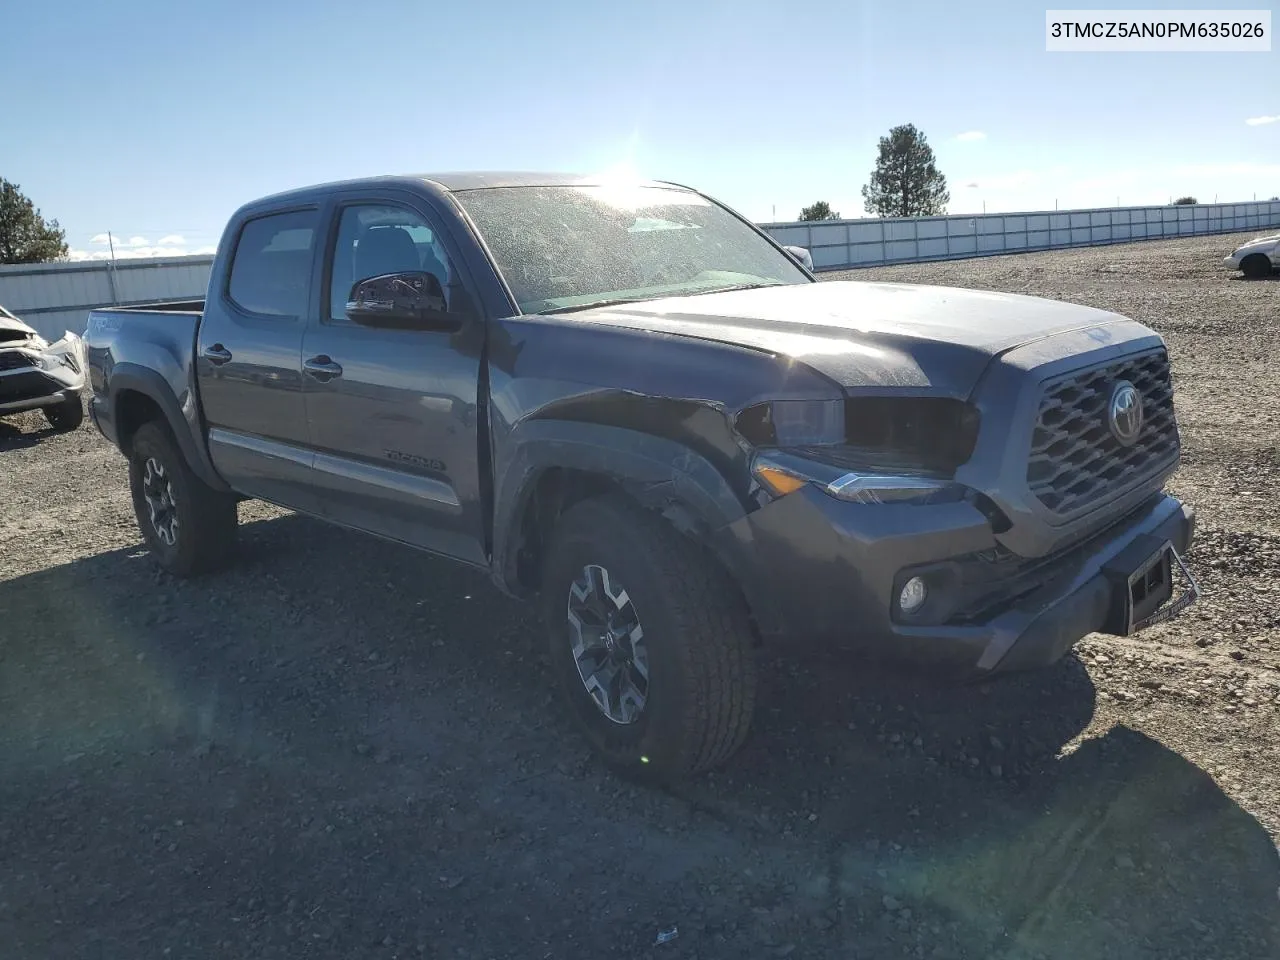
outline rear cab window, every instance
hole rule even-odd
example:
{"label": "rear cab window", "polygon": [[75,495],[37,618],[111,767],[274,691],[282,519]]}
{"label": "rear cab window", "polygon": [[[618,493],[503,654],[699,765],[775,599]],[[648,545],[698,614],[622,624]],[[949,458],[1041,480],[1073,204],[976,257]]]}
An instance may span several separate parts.
{"label": "rear cab window", "polygon": [[309,209],[270,214],[248,220],[241,229],[236,245],[227,286],[227,296],[240,309],[259,315],[300,318],[306,314],[315,237],[319,223],[319,210]]}

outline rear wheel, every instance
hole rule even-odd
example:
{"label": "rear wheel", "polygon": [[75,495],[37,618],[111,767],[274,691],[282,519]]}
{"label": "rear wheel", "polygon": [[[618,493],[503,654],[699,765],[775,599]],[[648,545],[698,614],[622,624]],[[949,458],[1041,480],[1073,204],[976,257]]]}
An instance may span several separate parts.
{"label": "rear wheel", "polygon": [[650,780],[671,781],[695,774],[728,760],[746,738],[754,706],[756,671],[749,617],[734,584],[711,557],[660,519],[621,495],[583,501],[566,512],[555,529],[543,573],[543,608],[552,670],[577,724],[597,753],[618,770]]}
{"label": "rear wheel", "polygon": [[1269,258],[1263,254],[1252,254],[1244,259],[1241,263],[1241,268],[1245,277],[1251,279],[1262,279],[1271,275],[1273,266]]}
{"label": "rear wheel", "polygon": [[163,424],[153,421],[140,427],[131,439],[130,486],[137,523],[144,539],[159,564],[171,574],[185,577],[216,568],[226,561],[233,549],[237,530],[237,505],[234,497],[212,489],[191,470],[171,433]]}
{"label": "rear wheel", "polygon": [[84,408],[80,397],[76,396],[53,406],[43,408],[42,412],[52,428],[60,432],[69,432],[79,428],[84,418]]}

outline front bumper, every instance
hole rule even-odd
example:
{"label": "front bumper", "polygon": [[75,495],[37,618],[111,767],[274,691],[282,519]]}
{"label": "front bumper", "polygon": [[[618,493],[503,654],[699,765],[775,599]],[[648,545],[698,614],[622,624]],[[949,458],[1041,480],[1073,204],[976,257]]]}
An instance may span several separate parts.
{"label": "front bumper", "polygon": [[[1166,540],[1181,554],[1191,545],[1195,512],[1168,495],[1156,494],[1117,523],[1038,565],[1013,568],[1006,577],[997,562],[977,585],[968,572],[978,557],[999,556],[1001,549],[986,517],[967,502],[931,506],[851,504],[840,502],[813,488],[805,488],[748,514],[730,528],[738,547],[755,559],[743,586],[765,633],[782,633],[791,641],[855,647],[867,653],[953,671],[987,673],[1044,666],[1056,661],[1086,634],[1114,628],[1115,580],[1103,569],[1140,536]],[[916,570],[938,571],[945,607],[927,623],[896,614],[895,601],[903,578]],[[759,558],[771,558],[767,570]]]}
{"label": "front bumper", "polygon": [[1223,258],[1222,263],[1225,268],[1232,270],[1236,270],[1240,269],[1240,265],[1241,257],[1235,254]]}
{"label": "front bumper", "polygon": [[83,375],[67,370],[56,370],[50,371],[30,368],[18,370],[0,372],[0,415],[7,415],[56,405],[80,396],[84,386]]}

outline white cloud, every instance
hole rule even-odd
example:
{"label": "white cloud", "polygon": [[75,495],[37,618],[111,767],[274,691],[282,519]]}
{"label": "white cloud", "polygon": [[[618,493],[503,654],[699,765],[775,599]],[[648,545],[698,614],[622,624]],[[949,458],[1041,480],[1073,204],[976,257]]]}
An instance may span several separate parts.
{"label": "white cloud", "polygon": [[1246,119],[1245,122],[1247,125],[1256,126],[1280,122],[1280,115],[1263,115]]}
{"label": "white cloud", "polygon": [[956,135],[955,140],[963,142],[978,141],[986,139],[987,136],[985,132],[977,130],[969,130]]}
{"label": "white cloud", "polygon": [[[149,244],[145,237],[135,236],[127,238],[114,237],[114,259],[162,258],[201,255],[211,255],[217,251],[214,246],[202,246],[193,250],[188,248],[188,242],[182,235],[169,234],[162,237],[156,245]],[[106,232],[91,236],[88,244],[98,249],[85,249],[73,248],[68,251],[68,258],[73,261],[99,261],[112,259],[112,240]]]}
{"label": "white cloud", "polygon": [[972,181],[965,184],[965,188],[979,188],[980,184],[976,181]]}
{"label": "white cloud", "polygon": [[[115,258],[119,260],[129,259],[175,257],[192,255],[192,251],[184,247],[170,246],[136,246],[132,247],[116,247]],[[110,249],[86,250],[72,248],[68,252],[68,258],[73,261],[111,260],[112,256]]]}

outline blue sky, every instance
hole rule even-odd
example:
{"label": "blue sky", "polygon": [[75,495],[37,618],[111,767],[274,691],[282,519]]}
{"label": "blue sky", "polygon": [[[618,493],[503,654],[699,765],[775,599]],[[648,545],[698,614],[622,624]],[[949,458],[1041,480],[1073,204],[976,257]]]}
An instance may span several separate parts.
{"label": "blue sky", "polygon": [[[0,110],[0,176],[19,183],[46,215],[60,219],[72,248],[84,256],[106,249],[94,239],[109,229],[127,251],[193,251],[216,244],[223,222],[239,202],[292,186],[362,175],[462,169],[543,169],[591,172],[628,165],[641,175],[697,185],[757,220],[794,219],[803,204],[824,198],[846,216],[861,216],[860,187],[874,163],[876,140],[895,124],[912,121],[928,135],[951,186],[951,212],[1164,202],[1182,193],[1226,201],[1280,195],[1280,46],[1266,54],[1046,54],[1043,4],[800,0],[677,2],[552,3],[281,0],[48,1],[7,5],[3,20],[7,92]],[[1270,4],[1236,0],[1218,7],[1273,9]],[[1213,8],[1162,0],[1161,7]]]}

